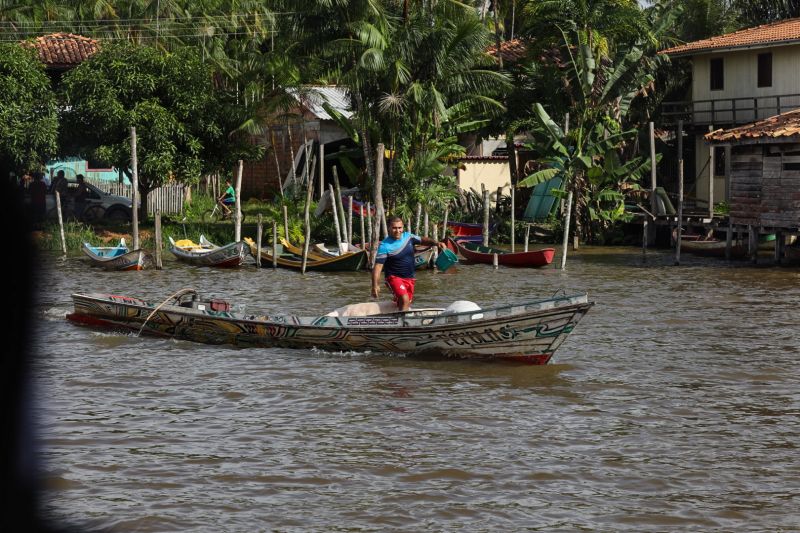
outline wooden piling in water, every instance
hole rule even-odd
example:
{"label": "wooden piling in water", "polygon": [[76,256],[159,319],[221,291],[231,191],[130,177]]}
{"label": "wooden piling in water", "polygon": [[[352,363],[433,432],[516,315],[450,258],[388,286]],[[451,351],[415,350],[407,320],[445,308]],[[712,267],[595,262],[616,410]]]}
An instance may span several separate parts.
{"label": "wooden piling in water", "polygon": [[263,222],[262,215],[263,214],[259,213],[257,219],[257,252],[255,258],[257,267],[261,267],[261,252],[262,248],[263,226]]}
{"label": "wooden piling in water", "polygon": [[241,194],[241,183],[243,171],[243,160],[238,160],[238,161],[235,185],[235,213],[234,217],[235,225],[235,241],[238,242],[241,240],[241,202],[240,198]]}
{"label": "wooden piling in water", "polygon": [[278,237],[277,222],[273,219],[273,231],[272,240],[273,244],[272,253],[272,263],[273,269],[277,269],[277,259],[278,253],[277,249],[278,245]]}
{"label": "wooden piling in water", "polygon": [[286,205],[282,206],[284,225],[284,235],[286,240],[289,241],[289,232],[288,213],[288,209]]}
{"label": "wooden piling in water", "polygon": [[684,186],[684,163],[682,159],[679,159],[678,166],[678,176],[679,180],[678,189],[678,207],[676,231],[675,256],[675,266],[680,265],[680,259],[682,240],[682,226],[683,208]]}
{"label": "wooden piling in water", "polygon": [[162,263],[162,236],[161,213],[158,209],[155,214],[155,238],[154,247],[155,269],[161,270],[163,266]]}
{"label": "wooden piling in water", "polygon": [[348,198],[348,207],[349,205],[348,213],[347,236],[347,243],[352,245],[353,237],[353,198],[351,194]]}
{"label": "wooden piling in water", "polygon": [[60,230],[60,234],[62,249],[63,254],[66,255],[67,253],[65,238],[65,234],[64,227],[61,204],[60,193],[56,190],[55,196],[58,220]]}
{"label": "wooden piling in water", "polygon": [[137,204],[138,202],[138,169],[137,148],[136,127],[130,127],[131,161],[132,172],[131,179],[132,185],[131,189],[132,197],[132,228],[133,250],[139,249],[139,221]]}
{"label": "wooden piling in water", "polygon": [[482,246],[489,246],[489,231],[490,205],[489,194],[482,183],[481,185],[482,189],[483,201],[483,216],[482,239]]}
{"label": "wooden piling in water", "polygon": [[339,219],[339,215],[337,207],[334,201],[333,201],[335,193],[333,185],[329,183],[329,191],[331,196],[332,202],[332,210],[334,221],[334,227],[336,234],[337,249],[338,253],[341,253],[342,247],[342,242]]}

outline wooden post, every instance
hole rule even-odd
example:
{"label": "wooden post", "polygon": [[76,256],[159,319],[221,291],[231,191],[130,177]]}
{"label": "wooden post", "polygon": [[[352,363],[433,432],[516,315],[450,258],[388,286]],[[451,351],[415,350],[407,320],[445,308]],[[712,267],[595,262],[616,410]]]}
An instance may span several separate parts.
{"label": "wooden post", "polygon": [[[438,233],[438,225],[434,223],[432,229],[433,240],[439,242]],[[435,245],[432,260],[433,258],[434,265],[438,257],[438,246]],[[438,270],[434,267],[433,271],[435,274]]]}
{"label": "wooden post", "polygon": [[243,169],[243,160],[239,159],[238,162],[235,189],[235,213],[234,217],[235,223],[235,241],[238,242],[241,240],[241,200],[240,196],[241,192],[241,184]]}
{"label": "wooden post", "polygon": [[62,249],[63,254],[66,255],[67,251],[66,247],[64,227],[63,221],[62,210],[61,205],[60,194],[57,190],[55,193],[56,206],[57,210],[61,241]]}
{"label": "wooden post", "polygon": [[774,259],[776,264],[780,264],[782,259],[784,243],[784,237],[782,231],[776,231],[775,247],[775,251],[774,249],[775,254]]}
{"label": "wooden post", "polygon": [[314,179],[307,179],[307,192],[304,210],[304,218],[305,230],[301,269],[301,273],[305,274],[311,237],[310,218],[310,205],[312,200]]}
{"label": "wooden post", "polygon": [[[713,223],[714,209],[714,170],[715,172],[714,144],[709,145],[709,167],[708,202],[709,218],[711,218]],[[713,131],[713,125],[708,126],[709,131]]]}
{"label": "wooden post", "polygon": [[[649,126],[650,157],[651,165],[650,196],[650,209],[654,216],[658,215],[656,190],[657,184],[656,151],[655,147],[654,122],[650,121]],[[648,240],[650,242],[655,242],[656,230],[655,219],[649,229]]]}
{"label": "wooden post", "polygon": [[524,250],[526,252],[528,252],[529,244],[530,228],[530,224],[527,224],[526,227],[525,239]]}
{"label": "wooden post", "polygon": [[370,266],[374,265],[376,255],[380,240],[380,235],[381,223],[385,216],[383,203],[382,192],[384,165],[384,143],[379,143],[376,150],[377,154],[375,164],[375,185],[373,193],[374,195],[376,214],[375,225],[373,233],[373,239],[371,243],[370,258]]}
{"label": "wooden post", "polygon": [[341,238],[342,242],[347,242],[347,220],[345,213],[341,196],[340,182],[339,182],[337,169],[334,165],[333,170],[334,183],[335,191],[334,204],[340,214],[341,232]]}
{"label": "wooden post", "polygon": [[319,199],[321,200],[323,195],[325,191],[324,176],[324,157],[325,149],[324,145],[320,140],[319,147],[319,160],[320,164],[319,169]]}
{"label": "wooden post", "polygon": [[499,267],[498,253],[493,253],[493,267],[496,269],[500,268]]}
{"label": "wooden post", "polygon": [[682,224],[683,210],[684,188],[684,161],[679,158],[678,165],[678,207],[676,232],[675,255],[675,266],[680,265],[680,258],[682,239]]}
{"label": "wooden post", "polygon": [[648,241],[648,214],[645,214],[643,223],[642,244],[643,260],[646,261],[646,252]]}
{"label": "wooden post", "polygon": [[750,254],[750,259],[753,264],[757,264],[758,259],[758,255],[759,237],[761,232],[760,227],[752,226],[751,229],[751,235],[750,239],[751,243]]}
{"label": "wooden post", "polygon": [[334,221],[334,226],[336,234],[337,248],[338,253],[340,254],[342,250],[342,240],[341,236],[339,219],[338,210],[336,205],[333,201],[335,192],[332,184],[329,184],[329,189],[332,201],[332,210]]}
{"label": "wooden post", "polygon": [[[373,232],[374,228],[373,227],[372,212],[371,202],[367,202],[367,224],[366,228],[367,232],[367,242],[371,244],[373,241]],[[369,266],[372,266],[371,262]],[[371,251],[370,256],[371,258]]]}
{"label": "wooden post", "polygon": [[500,212],[500,204],[502,193],[502,186],[497,187],[496,196],[496,200],[495,217],[498,221],[499,220]]}
{"label": "wooden post", "polygon": [[278,239],[277,222],[273,219],[273,231],[272,240],[273,244],[272,255],[272,263],[273,269],[277,269],[277,264],[278,248],[277,250],[278,243]]}
{"label": "wooden post", "polygon": [[726,232],[726,242],[725,255],[725,259],[729,261],[731,259],[732,251],[733,229],[731,221],[729,216],[728,224]]}
{"label": "wooden post", "polygon": [[364,203],[359,207],[360,231],[360,236],[361,248],[362,250],[366,249],[365,229],[364,210]]}
{"label": "wooden post", "polygon": [[161,217],[161,213],[158,209],[155,214],[155,241],[154,246],[155,264],[155,268],[159,270],[163,268],[162,261],[162,236]]}
{"label": "wooden post", "polygon": [[569,233],[571,214],[571,210],[573,195],[573,191],[569,190],[567,198],[566,212],[564,222],[563,228],[562,253],[561,270],[565,269],[569,237]]}
{"label": "wooden post", "polygon": [[423,208],[424,216],[423,236],[427,238],[429,235],[429,212],[427,206],[426,205],[424,209]]}
{"label": "wooden post", "polygon": [[136,131],[136,127],[130,127],[130,134],[132,173],[132,223],[133,247],[134,251],[139,249],[139,232],[138,227],[139,221],[137,204],[138,202],[138,167],[137,154]]}
{"label": "wooden post", "polygon": [[348,213],[347,236],[347,243],[352,245],[353,239],[353,198],[351,194],[348,198]]}
{"label": "wooden post", "polygon": [[289,241],[289,230],[288,213],[288,209],[286,205],[282,205],[283,209],[284,231],[286,241]]}
{"label": "wooden post", "polygon": [[255,258],[257,267],[261,267],[261,252],[262,248],[263,226],[263,220],[262,215],[263,214],[259,213],[257,219],[257,252]]}
{"label": "wooden post", "polygon": [[482,246],[489,246],[489,213],[490,207],[489,198],[489,194],[482,183],[483,203],[483,216],[482,239]]}
{"label": "wooden post", "polygon": [[421,232],[421,222],[422,206],[419,201],[416,206],[416,210],[415,223],[414,228],[417,230],[411,232],[419,235]]}
{"label": "wooden post", "polygon": [[510,230],[511,234],[511,252],[514,253],[515,251],[515,185],[512,180],[510,189],[511,197],[511,226]]}
{"label": "wooden post", "polygon": [[446,240],[447,238],[448,227],[449,207],[449,201],[445,208],[442,235],[442,240]]}

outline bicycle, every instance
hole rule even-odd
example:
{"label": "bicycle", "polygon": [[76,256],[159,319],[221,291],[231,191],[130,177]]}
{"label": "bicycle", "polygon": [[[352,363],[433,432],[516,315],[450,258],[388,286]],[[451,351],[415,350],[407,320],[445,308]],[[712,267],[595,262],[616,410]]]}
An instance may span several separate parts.
{"label": "bicycle", "polygon": [[[225,220],[233,220],[235,210],[232,208],[229,214],[222,209],[220,202],[216,202],[213,209],[205,211],[202,216],[203,221],[209,223],[213,223]],[[240,222],[243,223],[246,217],[244,212],[242,212]]]}

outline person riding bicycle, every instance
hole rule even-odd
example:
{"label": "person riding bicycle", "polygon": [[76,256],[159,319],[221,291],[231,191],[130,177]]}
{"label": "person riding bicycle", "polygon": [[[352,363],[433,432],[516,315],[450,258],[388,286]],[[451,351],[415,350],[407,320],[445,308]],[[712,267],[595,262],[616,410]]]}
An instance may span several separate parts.
{"label": "person riding bicycle", "polygon": [[226,190],[217,200],[219,204],[224,211],[226,217],[231,215],[232,211],[229,206],[235,205],[235,191],[231,184],[230,178],[225,180]]}

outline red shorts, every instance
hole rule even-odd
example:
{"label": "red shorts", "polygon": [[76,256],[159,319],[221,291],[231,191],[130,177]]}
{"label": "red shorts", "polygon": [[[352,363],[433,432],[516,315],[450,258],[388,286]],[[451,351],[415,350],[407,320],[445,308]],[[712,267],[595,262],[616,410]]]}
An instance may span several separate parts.
{"label": "red shorts", "polygon": [[413,299],[415,284],[416,279],[410,278],[403,278],[391,275],[386,277],[385,281],[387,286],[389,287],[395,296],[394,301],[398,303],[400,296],[407,294],[409,298],[410,303]]}

